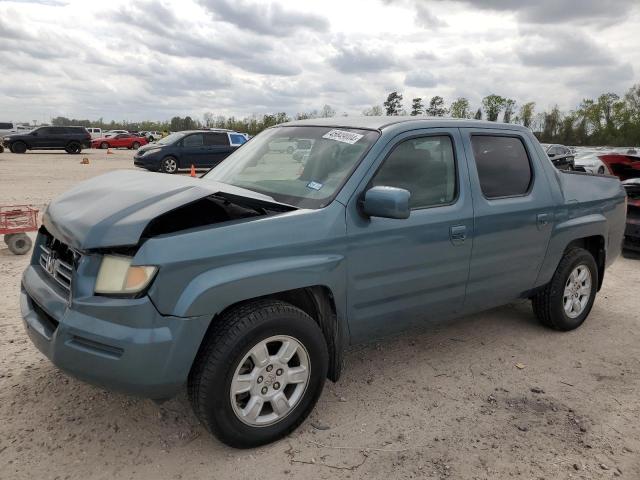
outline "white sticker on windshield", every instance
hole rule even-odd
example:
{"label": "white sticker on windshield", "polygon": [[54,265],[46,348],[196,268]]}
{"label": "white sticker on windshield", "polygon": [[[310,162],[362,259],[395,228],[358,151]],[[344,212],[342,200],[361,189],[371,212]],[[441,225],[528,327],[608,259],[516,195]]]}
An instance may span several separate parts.
{"label": "white sticker on windshield", "polygon": [[340,130],[334,129],[325,134],[322,138],[329,139],[341,142],[350,144],[354,144],[363,137],[363,135],[351,132]]}
{"label": "white sticker on windshield", "polygon": [[320,190],[323,186],[323,184],[319,182],[311,181],[307,184],[307,186],[308,188],[316,190]]}

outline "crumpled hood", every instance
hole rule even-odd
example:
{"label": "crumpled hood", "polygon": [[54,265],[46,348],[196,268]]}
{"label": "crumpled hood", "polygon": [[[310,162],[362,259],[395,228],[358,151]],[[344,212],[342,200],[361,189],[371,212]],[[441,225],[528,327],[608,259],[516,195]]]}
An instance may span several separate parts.
{"label": "crumpled hood", "polygon": [[99,176],[79,184],[50,203],[43,217],[43,225],[53,236],[73,247],[82,250],[109,247],[136,245],[149,222],[159,215],[191,202],[219,192],[223,192],[270,202],[275,202],[270,197],[225,184],[190,177],[157,173],[122,170]]}

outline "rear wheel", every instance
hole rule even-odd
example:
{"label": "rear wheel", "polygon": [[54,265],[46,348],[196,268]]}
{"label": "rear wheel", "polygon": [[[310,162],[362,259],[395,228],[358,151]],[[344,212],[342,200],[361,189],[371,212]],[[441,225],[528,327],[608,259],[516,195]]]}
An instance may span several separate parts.
{"label": "rear wheel", "polygon": [[317,323],[302,310],[281,301],[259,300],[232,308],[216,320],[200,351],[189,376],[188,391],[195,413],[207,428],[223,442],[233,447],[248,448],[271,442],[288,434],[300,425],[312,410],[323,388],[328,366],[328,355],[325,339]]}
{"label": "rear wheel", "polygon": [[70,154],[77,154],[81,153],[82,147],[78,142],[71,142],[65,147],[65,151]]}
{"label": "rear wheel", "polygon": [[136,150],[140,147],[140,143],[139,142],[135,142],[132,144],[132,148],[135,150]]}
{"label": "rear wheel", "polygon": [[5,237],[9,250],[13,253],[17,255],[23,255],[30,251],[32,244],[31,239],[24,233],[12,234],[8,240],[5,235]]}
{"label": "rear wheel", "polygon": [[23,142],[20,141],[13,143],[10,148],[12,153],[15,153],[20,154],[25,153],[27,149],[27,145]]}
{"label": "rear wheel", "polygon": [[605,170],[603,166],[600,166],[597,171],[598,174],[604,174],[605,172]]}
{"label": "rear wheel", "polygon": [[598,272],[595,260],[590,252],[582,248],[575,247],[566,252],[559,264],[550,283],[532,299],[534,313],[543,324],[554,329],[564,331],[572,330],[580,326],[589,314],[596,296],[598,281]]}
{"label": "rear wheel", "polygon": [[168,156],[162,160],[160,167],[160,171],[165,173],[172,174],[177,172],[178,168],[178,163],[176,157]]}

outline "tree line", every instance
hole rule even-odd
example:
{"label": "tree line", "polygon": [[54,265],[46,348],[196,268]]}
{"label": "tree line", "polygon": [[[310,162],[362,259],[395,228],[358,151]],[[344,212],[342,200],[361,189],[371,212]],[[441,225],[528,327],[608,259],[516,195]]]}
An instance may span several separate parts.
{"label": "tree line", "polygon": [[484,119],[489,121],[520,124],[531,129],[540,141],[546,143],[560,143],[570,145],[584,145],[635,146],[640,145],[640,83],[630,88],[622,97],[615,93],[606,92],[594,99],[583,99],[577,108],[568,112],[562,112],[556,104],[550,111],[536,112],[536,102],[527,102],[519,104],[513,99],[494,94],[488,95],[482,99],[481,104],[477,109],[472,108],[468,98],[460,97],[454,100],[447,106],[443,97],[437,95],[430,98],[427,104],[422,97],[412,98],[409,113],[404,107],[402,94],[396,91],[390,93],[382,106],[377,105],[363,112],[364,115],[425,115],[439,117],[449,116],[455,118]]}
{"label": "tree line", "polygon": [[[363,115],[389,116],[404,115],[465,118],[519,124],[531,129],[541,142],[579,145],[640,146],[640,83],[630,88],[623,96],[610,92],[604,93],[593,99],[583,99],[576,109],[563,113],[556,104],[550,111],[536,111],[536,102],[519,103],[515,100],[496,94],[486,95],[476,109],[466,97],[460,97],[447,104],[442,96],[436,95],[427,100],[421,97],[412,98],[409,111],[404,106],[402,93],[396,91],[389,93],[382,105],[375,105],[364,111]],[[227,117],[206,112],[202,119],[176,116],[167,121],[145,121],[139,122],[72,119],[61,117],[52,118],[51,124],[58,126],[78,125],[106,129],[126,129],[132,131],[177,131],[204,128],[225,128],[254,135],[267,128],[294,119],[308,119],[336,116],[336,110],[329,105],[324,105],[321,109],[298,113],[291,117],[283,112],[238,118],[234,116]]]}

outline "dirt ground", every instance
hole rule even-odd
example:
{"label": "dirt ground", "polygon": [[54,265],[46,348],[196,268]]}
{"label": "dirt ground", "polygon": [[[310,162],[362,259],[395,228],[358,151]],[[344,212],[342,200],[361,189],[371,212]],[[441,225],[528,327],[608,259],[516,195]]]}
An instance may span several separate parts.
{"label": "dirt ground", "polygon": [[[20,276],[29,258],[13,256],[0,241],[0,479],[89,479],[134,478],[138,479],[365,478],[486,479],[594,479],[618,477],[640,480],[640,259],[620,258],[607,273],[603,288],[586,323],[577,331],[560,334],[538,325],[526,301],[443,324],[423,332],[413,332],[377,344],[355,347],[347,354],[344,376],[336,385],[329,382],[311,417],[292,436],[266,447],[243,451],[230,449],[208,435],[192,414],[185,394],[161,405],[89,386],[56,370],[32,345],[23,330],[18,303]],[[61,153],[0,154],[0,205],[27,203],[43,208],[52,198],[83,179],[117,168],[132,168],[132,152],[124,150],[107,156],[104,151],[90,150],[77,157]],[[78,164],[86,155],[90,165]]]}

